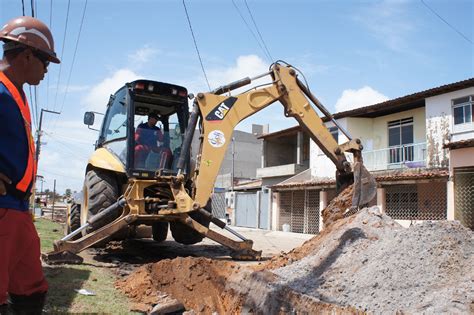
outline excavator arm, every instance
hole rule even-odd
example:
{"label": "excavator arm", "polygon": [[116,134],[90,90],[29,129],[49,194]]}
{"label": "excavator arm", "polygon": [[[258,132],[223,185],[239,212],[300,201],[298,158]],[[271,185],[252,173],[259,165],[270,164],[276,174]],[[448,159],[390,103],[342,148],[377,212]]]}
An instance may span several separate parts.
{"label": "excavator arm", "polygon": [[[376,185],[374,179],[363,165],[361,152],[363,148],[360,139],[352,139],[344,129],[340,127],[324,107],[302,82],[298,78],[295,70],[292,66],[274,63],[269,72],[253,79],[247,78],[237,81],[208,93],[199,93],[195,102],[192,115],[201,117],[201,144],[200,151],[197,157],[194,180],[195,185],[194,198],[196,205],[202,206],[206,204],[212,192],[217,175],[232,137],[233,131],[239,122],[278,101],[283,105],[285,116],[295,118],[303,128],[336,166],[336,184],[339,192],[350,184],[354,183],[354,191],[352,205],[357,207],[367,203],[374,198],[376,191]],[[340,145],[336,142],[313,107],[311,101],[326,116],[333,121],[349,140]],[[220,95],[248,84],[252,81],[266,75],[271,75],[272,83],[265,87],[256,88],[235,96]],[[344,152],[351,152],[354,156],[354,164],[348,163]]]}

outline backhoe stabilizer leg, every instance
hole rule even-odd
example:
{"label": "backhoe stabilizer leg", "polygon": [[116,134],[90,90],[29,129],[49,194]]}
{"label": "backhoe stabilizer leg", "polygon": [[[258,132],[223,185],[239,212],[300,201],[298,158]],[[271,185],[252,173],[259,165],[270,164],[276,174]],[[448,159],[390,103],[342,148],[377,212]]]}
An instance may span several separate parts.
{"label": "backhoe stabilizer leg", "polygon": [[66,241],[60,240],[54,242],[54,251],[42,255],[42,260],[49,264],[57,264],[68,263],[73,264],[82,263],[82,258],[76,254],[107,238],[136,221],[136,217],[134,216],[127,215],[116,220],[91,233],[86,235],[79,239],[74,241]]}
{"label": "backhoe stabilizer leg", "polygon": [[185,224],[192,228],[204,236],[209,238],[216,242],[221,244],[229,248],[233,251],[230,256],[234,259],[239,260],[260,260],[261,256],[261,251],[257,251],[252,249],[253,241],[249,240],[239,241],[235,241],[204,226],[197,222],[187,215],[179,221]]}

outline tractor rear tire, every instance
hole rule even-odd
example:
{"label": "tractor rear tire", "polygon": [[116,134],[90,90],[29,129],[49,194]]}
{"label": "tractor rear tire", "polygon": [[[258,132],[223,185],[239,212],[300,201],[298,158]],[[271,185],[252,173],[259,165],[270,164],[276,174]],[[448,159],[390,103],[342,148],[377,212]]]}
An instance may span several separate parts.
{"label": "tractor rear tire", "polygon": [[[67,229],[67,234],[68,234],[76,230],[81,227],[80,218],[80,205],[75,203],[71,206],[70,211],[70,215],[68,224]],[[78,233],[80,234],[74,236],[71,240],[76,240],[80,238],[82,234]]]}
{"label": "tractor rear tire", "polygon": [[[119,197],[119,192],[117,180],[115,175],[106,171],[95,169],[88,171],[86,175],[85,186],[87,190],[87,217],[89,218],[96,214],[97,214],[104,210],[111,205],[116,202]],[[104,226],[119,217],[118,216],[104,222]],[[94,229],[91,228],[87,229],[87,233],[91,233]]]}
{"label": "tractor rear tire", "polygon": [[[195,230],[184,224],[180,222],[171,222],[170,225],[171,232],[173,237],[176,242],[186,245],[190,245],[195,244],[201,242],[204,236],[199,233]],[[210,220],[200,213],[196,211],[189,214],[192,219],[193,219],[202,225],[208,228],[210,224]],[[212,204],[210,198],[207,204],[203,209],[212,214]]]}
{"label": "tractor rear tire", "polygon": [[152,224],[152,236],[154,241],[158,242],[162,242],[166,240],[168,232],[168,222],[157,222]]}

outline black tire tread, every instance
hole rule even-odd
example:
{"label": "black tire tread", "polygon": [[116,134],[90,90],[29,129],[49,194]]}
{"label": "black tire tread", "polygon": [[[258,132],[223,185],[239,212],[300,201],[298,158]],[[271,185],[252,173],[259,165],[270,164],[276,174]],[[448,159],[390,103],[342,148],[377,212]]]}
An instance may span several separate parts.
{"label": "black tire tread", "polygon": [[[171,222],[170,227],[172,234],[174,240],[179,243],[186,245],[190,245],[195,244],[201,242],[204,236],[199,233],[195,230],[184,224],[179,222]],[[190,217],[205,227],[209,227],[210,221],[203,215],[198,212],[190,213]],[[212,213],[212,204],[210,199],[204,209],[210,213]]]}
{"label": "black tire tread", "polygon": [[162,242],[166,240],[168,232],[168,222],[157,222],[152,224],[152,236],[154,241],[158,242]]}
{"label": "black tire tread", "polygon": [[[76,230],[81,227],[80,218],[80,205],[76,204],[71,205],[70,214],[70,224],[68,228],[68,233],[70,233]],[[74,240],[81,238],[81,234],[79,234],[75,236],[71,239]]]}

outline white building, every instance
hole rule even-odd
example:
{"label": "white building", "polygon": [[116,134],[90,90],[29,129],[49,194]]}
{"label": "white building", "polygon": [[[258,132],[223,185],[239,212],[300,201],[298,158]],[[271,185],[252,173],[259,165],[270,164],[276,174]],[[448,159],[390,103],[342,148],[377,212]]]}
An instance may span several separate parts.
{"label": "white building", "polygon": [[[378,184],[377,197],[371,202],[380,206],[383,211],[404,224],[419,220],[459,219],[464,225],[474,228],[474,89],[474,78],[434,88],[373,105],[335,114],[334,118],[352,137],[361,139],[364,146],[363,158],[366,166],[375,176]],[[289,224],[291,231],[302,233],[314,233],[321,229],[320,212],[335,195],[334,165],[322,152],[312,140],[310,146],[310,168],[306,171],[271,187],[273,192],[270,220],[272,229],[281,230],[283,224]],[[348,140],[326,119],[326,124],[340,144]]]}

